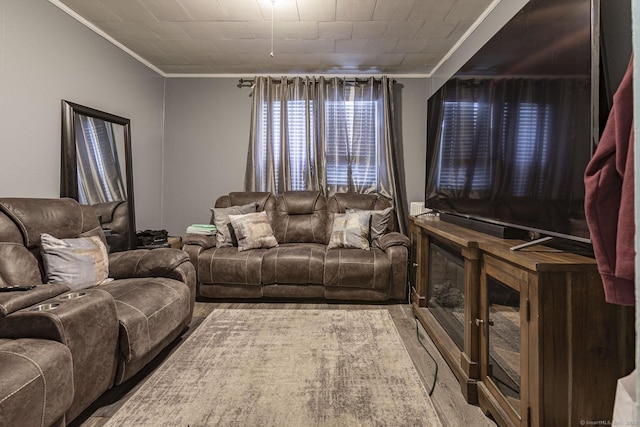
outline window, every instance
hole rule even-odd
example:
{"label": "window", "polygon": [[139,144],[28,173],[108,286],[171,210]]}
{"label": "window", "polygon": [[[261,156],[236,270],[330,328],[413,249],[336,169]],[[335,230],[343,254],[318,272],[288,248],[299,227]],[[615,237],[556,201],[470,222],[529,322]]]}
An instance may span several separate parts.
{"label": "window", "polygon": [[378,158],[377,142],[379,139],[377,121],[377,103],[372,101],[352,101],[336,102],[330,101],[325,104],[325,131],[327,166],[327,184],[340,186],[349,185],[349,175],[351,175],[351,181],[359,185],[372,186],[377,186],[377,172]]}
{"label": "window", "polygon": [[[364,186],[378,186],[378,142],[380,138],[378,127],[378,106],[376,101],[325,101],[324,129],[327,184],[334,186],[347,186],[351,182]],[[268,149],[273,149],[274,167],[276,171],[282,171],[281,162],[288,159],[292,190],[303,190],[307,188],[307,178],[308,162],[314,162],[315,136],[315,128],[323,128],[314,122],[313,103],[309,108],[309,117],[306,111],[306,102],[302,100],[286,101],[288,113],[283,121],[280,103],[263,103],[262,112],[261,146],[263,170],[266,170]],[[282,130],[280,125],[286,121],[288,140],[288,155],[282,155],[279,140]],[[266,188],[266,172],[261,176],[263,188]],[[280,174],[276,172],[276,188],[280,188],[278,184]],[[273,140],[273,144],[266,144],[270,136]],[[268,121],[269,106],[272,116]],[[269,133],[268,124],[272,123]]]}
{"label": "window", "polygon": [[[306,111],[306,103],[303,99],[293,101],[287,101],[287,108],[288,112],[287,119],[289,159],[289,168],[291,176],[292,190],[304,190],[307,185],[307,177],[306,172],[308,167],[307,144],[307,133],[311,141],[310,146],[315,146],[315,135],[313,131],[308,131]],[[273,151],[274,165],[275,171],[281,171],[282,158],[279,140],[281,133],[281,125],[282,121],[281,104],[277,102],[271,104],[264,102],[262,112],[262,159],[264,171],[266,168],[268,147],[267,142],[269,134],[267,127],[268,121],[267,117],[269,104],[272,109],[271,134],[274,141],[271,145]],[[263,188],[266,188],[266,173],[261,176],[263,183]],[[310,116],[313,117],[313,104],[309,106]],[[276,172],[276,188],[278,188],[279,174]],[[313,150],[309,150],[310,159],[313,163]]]}

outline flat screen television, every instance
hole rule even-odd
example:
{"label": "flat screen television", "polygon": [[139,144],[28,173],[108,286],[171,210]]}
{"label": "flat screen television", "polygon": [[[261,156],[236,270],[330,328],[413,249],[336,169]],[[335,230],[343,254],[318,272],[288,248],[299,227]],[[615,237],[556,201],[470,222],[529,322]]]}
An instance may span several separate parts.
{"label": "flat screen television", "polygon": [[515,230],[514,237],[534,238],[548,236],[580,245],[590,245],[590,239],[584,213],[584,170],[596,146],[606,115],[599,104],[600,90],[608,76],[602,74],[600,45],[599,0],[531,0],[442,87],[428,101],[427,169],[424,206],[441,213],[440,217],[464,221],[469,224],[496,225],[502,229]]}

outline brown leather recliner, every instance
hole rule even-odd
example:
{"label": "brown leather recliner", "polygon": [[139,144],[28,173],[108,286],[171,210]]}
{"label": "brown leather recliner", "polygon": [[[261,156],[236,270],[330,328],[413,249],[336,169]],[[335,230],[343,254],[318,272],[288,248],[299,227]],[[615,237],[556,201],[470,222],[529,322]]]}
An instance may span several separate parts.
{"label": "brown leather recliner", "polygon": [[[7,352],[25,355],[23,359],[14,355],[9,364],[0,363],[0,425],[29,425],[37,411],[46,425],[63,424],[75,418],[106,390],[129,379],[185,330],[191,319],[195,300],[195,271],[186,253],[176,249],[134,250],[109,254],[109,276],[113,281],[74,292],[65,284],[47,284],[40,251],[40,235],[45,232],[61,239],[85,236],[104,236],[94,210],[71,199],[0,199],[0,285],[38,285],[33,290],[0,293],[0,360],[7,360]],[[39,388],[30,375],[37,365],[47,388]],[[7,394],[24,387],[32,388],[33,394]],[[33,400],[47,402],[44,406],[32,405]],[[9,375],[7,370],[17,366],[23,367]],[[54,365],[57,377],[53,376],[49,365]]]}
{"label": "brown leather recliner", "polygon": [[267,192],[234,192],[216,199],[215,207],[238,206],[253,202],[258,203],[257,211],[267,211],[278,244],[276,248],[239,251],[237,247],[216,247],[214,236],[185,235],[183,250],[189,254],[198,274],[197,287],[199,296],[207,298],[318,298],[330,300],[374,301],[402,300],[406,297],[409,238],[397,232],[393,215],[386,232],[379,240],[380,246],[366,250],[361,249],[327,248],[335,214],[344,213],[347,208],[370,210],[381,210],[391,206],[389,200],[374,194],[339,193],[327,199],[318,191],[290,191],[277,196]]}

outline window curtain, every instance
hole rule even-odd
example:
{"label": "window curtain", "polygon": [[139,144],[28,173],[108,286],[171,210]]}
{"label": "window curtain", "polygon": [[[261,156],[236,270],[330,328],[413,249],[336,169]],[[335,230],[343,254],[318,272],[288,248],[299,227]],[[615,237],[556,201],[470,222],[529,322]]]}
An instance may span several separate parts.
{"label": "window curtain", "polygon": [[329,197],[337,192],[376,193],[393,200],[399,231],[407,233],[406,205],[402,153],[396,134],[394,106],[394,82],[386,78],[351,81],[339,78],[286,78],[256,77],[253,86],[250,137],[245,182],[245,191],[269,191],[277,194],[292,190],[317,190]]}
{"label": "window curtain", "polygon": [[117,152],[112,124],[102,120],[82,115],[76,115],[75,119],[76,133],[76,153],[77,159],[79,199],[80,203],[93,205],[99,203],[126,200],[123,179]]}
{"label": "window curtain", "polygon": [[317,146],[316,109],[316,85],[313,79],[296,77],[289,80],[285,78],[277,79],[270,77],[257,77],[252,92],[252,104],[249,149],[245,178],[245,191],[267,191],[279,194],[285,191],[296,190],[319,190],[320,186],[318,180],[316,160]]}
{"label": "window curtain", "polygon": [[[578,115],[575,110],[589,104],[589,93],[582,79],[550,79],[512,78],[508,79],[452,79],[435,95],[429,105],[430,127],[428,144],[430,161],[427,198],[443,195],[451,199],[472,199],[489,198],[493,200],[524,198],[543,200],[557,199],[570,192],[573,183],[570,174],[561,175],[563,169],[553,164],[569,165],[583,154],[568,151],[570,144],[553,144],[556,139],[589,138],[589,129],[584,129],[584,135],[568,135],[569,130],[576,127],[569,124]],[[552,110],[560,110],[561,114],[551,114]]]}

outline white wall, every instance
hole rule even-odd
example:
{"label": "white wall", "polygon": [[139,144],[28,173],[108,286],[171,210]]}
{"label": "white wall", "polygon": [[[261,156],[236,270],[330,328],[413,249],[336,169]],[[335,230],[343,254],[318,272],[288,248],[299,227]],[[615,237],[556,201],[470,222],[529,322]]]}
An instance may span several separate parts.
{"label": "white wall", "polygon": [[[210,208],[218,196],[234,191],[243,191],[248,145],[251,101],[249,88],[237,88],[238,78],[173,78],[166,81],[166,97],[165,160],[163,226],[172,234],[183,234],[187,226],[193,223],[207,223],[210,218]],[[399,111],[402,116],[401,136],[405,161],[407,191],[409,200],[423,200],[425,173],[426,137],[426,79],[398,79],[401,89],[401,103]]]}
{"label": "white wall", "polygon": [[131,119],[135,201],[138,228],[158,228],[161,224],[161,195],[163,124],[163,78],[87,28],[46,0],[0,0],[0,197],[59,197],[60,178],[61,122],[61,100],[64,99]]}

